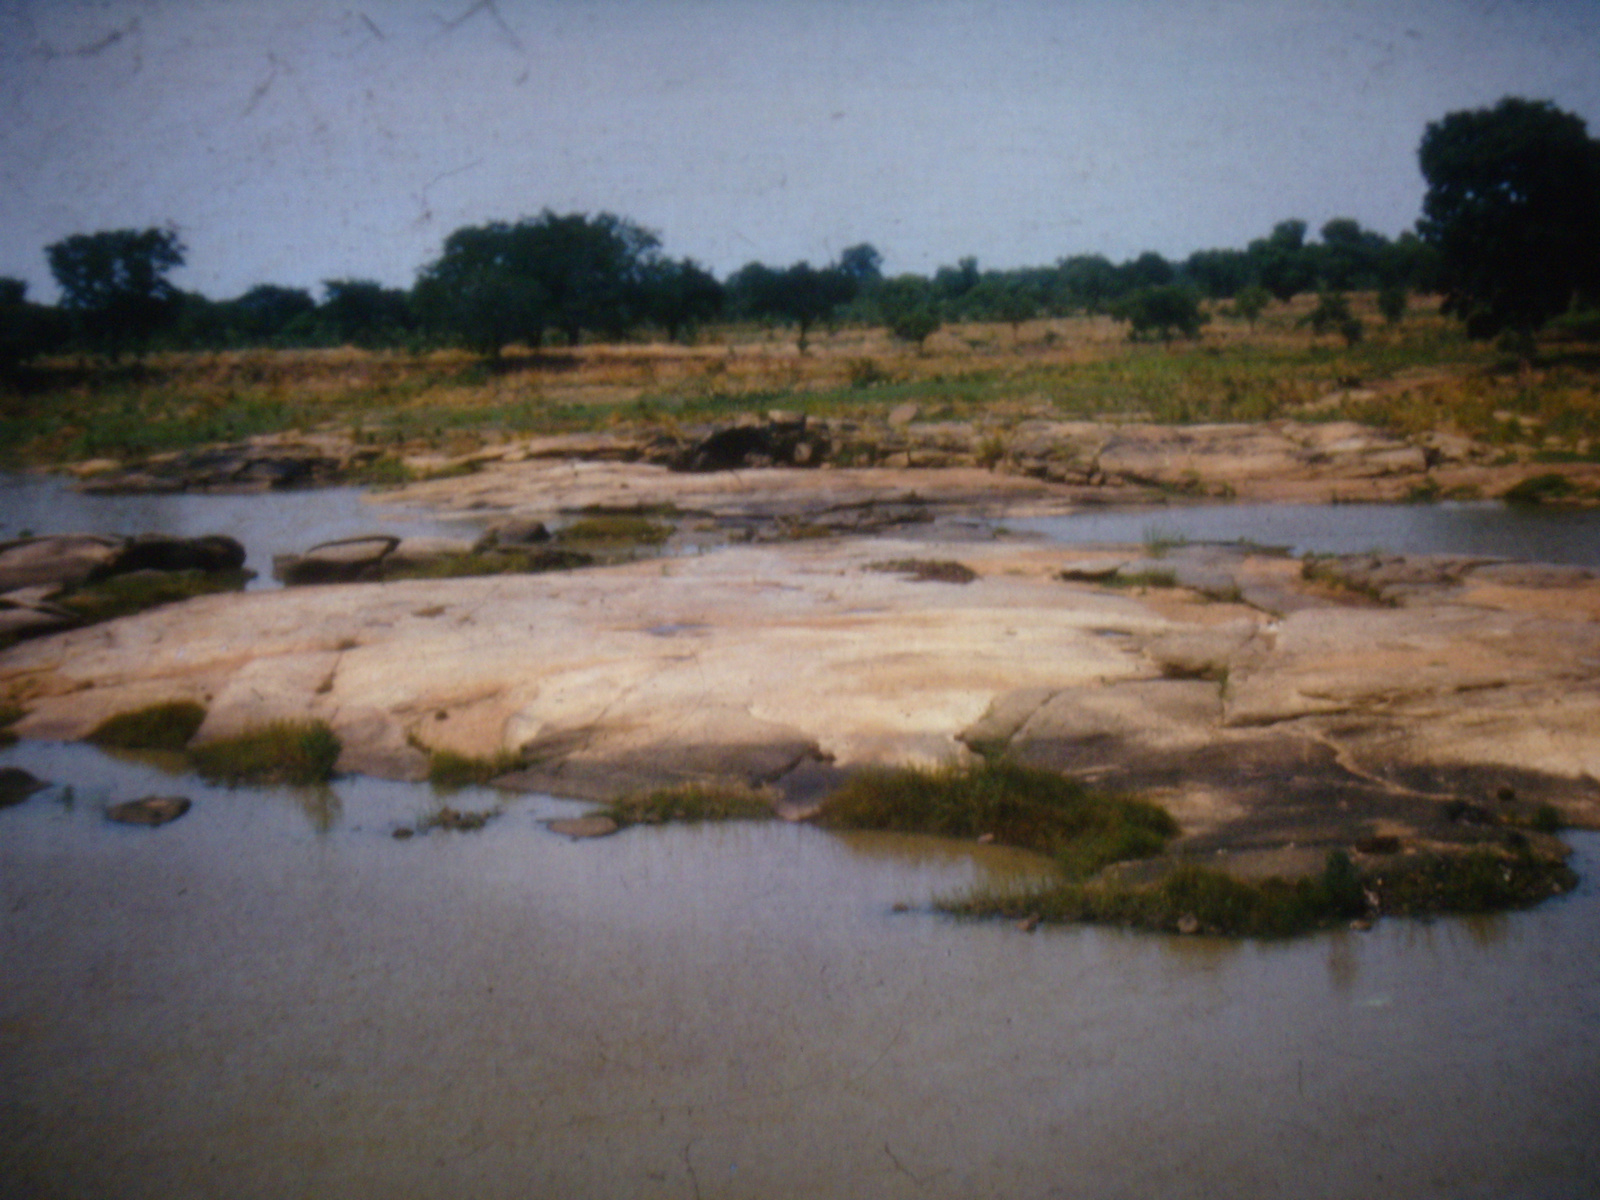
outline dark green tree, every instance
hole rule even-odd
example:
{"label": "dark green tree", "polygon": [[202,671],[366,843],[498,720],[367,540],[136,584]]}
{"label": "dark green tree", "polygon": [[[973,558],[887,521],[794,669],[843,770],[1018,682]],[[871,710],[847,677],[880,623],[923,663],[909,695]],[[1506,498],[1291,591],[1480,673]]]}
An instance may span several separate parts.
{"label": "dark green tree", "polygon": [[723,310],[724,289],[714,276],[691,259],[675,260],[662,259],[647,265],[644,276],[647,312],[651,320],[665,331],[669,341],[678,341],[680,336],[719,316]]}
{"label": "dark green tree", "polygon": [[234,344],[265,345],[279,342],[285,338],[294,322],[308,319],[316,307],[313,296],[305,289],[263,284],[252,288],[226,304],[228,326]]}
{"label": "dark green tree", "polygon": [[941,326],[937,297],[938,285],[916,275],[902,275],[883,282],[875,292],[875,301],[884,324],[894,338],[912,343],[920,350],[928,337]]}
{"label": "dark green tree", "polygon": [[1319,295],[1317,306],[1297,323],[1302,326],[1309,325],[1315,334],[1319,336],[1329,332],[1336,332],[1345,339],[1347,346],[1354,346],[1364,336],[1364,325],[1351,311],[1347,297],[1340,292],[1324,292]]}
{"label": "dark green tree", "polygon": [[336,343],[371,348],[392,346],[400,342],[415,325],[409,296],[404,291],[385,287],[372,280],[345,279],[324,281],[325,298],[316,315],[326,338]]}
{"label": "dark green tree", "polygon": [[33,304],[26,300],[26,281],[0,276],[0,372],[10,372],[20,364],[59,348],[65,340],[66,331],[60,310]]}
{"label": "dark green tree", "polygon": [[151,228],[142,230],[126,229],[74,235],[46,247],[46,255],[53,275],[62,293],[61,307],[70,314],[85,345],[116,358],[125,351],[141,352],[155,333],[174,320],[180,305],[178,290],[165,278],[169,272],[183,265],[185,249],[174,229]]}
{"label": "dark green tree", "polygon": [[1091,314],[1101,313],[1121,293],[1121,284],[1116,267],[1101,255],[1078,255],[1063,260],[1057,265],[1061,288],[1072,304]]}
{"label": "dark green tree", "polygon": [[1298,294],[1314,287],[1316,274],[1312,257],[1304,243],[1306,224],[1297,218],[1277,223],[1269,237],[1251,242],[1247,250],[1256,280],[1281,302],[1288,302]]}
{"label": "dark green tree", "polygon": [[1198,296],[1191,289],[1175,284],[1142,288],[1127,295],[1112,308],[1112,316],[1130,323],[1130,337],[1139,340],[1152,334],[1169,343],[1176,332],[1190,338],[1197,338],[1206,319],[1200,309]]}
{"label": "dark green tree", "polygon": [[1253,284],[1239,290],[1234,298],[1232,308],[1234,314],[1246,320],[1253,331],[1260,314],[1264,311],[1271,299],[1270,294],[1260,285]]}
{"label": "dark green tree", "polygon": [[838,269],[850,279],[859,292],[870,290],[882,279],[882,255],[871,243],[862,243],[847,248],[839,254]]}
{"label": "dark green tree", "polygon": [[1506,331],[1526,337],[1571,306],[1575,298],[1600,296],[1600,144],[1589,137],[1584,120],[1547,102],[1507,97],[1491,108],[1453,112],[1427,126],[1419,148],[1419,164],[1428,186],[1418,233],[1437,251],[1439,277],[1445,296],[1443,310],[1462,319],[1471,338],[1487,338]]}
{"label": "dark green tree", "polygon": [[1313,250],[1313,259],[1323,288],[1332,291],[1369,290],[1378,286],[1389,243],[1381,234],[1362,228],[1357,221],[1349,218],[1336,218],[1325,223],[1320,232],[1321,244]]}

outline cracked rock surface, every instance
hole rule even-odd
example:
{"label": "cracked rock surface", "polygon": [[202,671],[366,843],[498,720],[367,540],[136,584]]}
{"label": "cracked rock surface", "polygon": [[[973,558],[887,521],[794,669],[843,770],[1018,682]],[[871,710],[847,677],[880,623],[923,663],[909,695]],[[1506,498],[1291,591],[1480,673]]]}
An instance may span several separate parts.
{"label": "cracked rock surface", "polygon": [[[1600,582],[1586,572],[1453,557],[1354,556],[1311,563],[1235,547],[1185,546],[1152,561],[1143,550],[861,537],[762,545],[551,574],[353,584],[209,597],[18,645],[0,656],[0,688],[30,710],[15,728],[22,736],[78,739],[109,715],[158,702],[193,698],[208,708],[200,742],[281,718],[324,718],[343,741],[342,770],[420,778],[429,748],[485,757],[514,750],[524,764],[505,784],[594,799],[691,779],[774,785],[801,808],[845,771],[870,763],[945,763],[998,752],[1162,800],[1180,820],[1190,847],[1240,849],[1325,845],[1365,837],[1460,843],[1492,836],[1478,810],[1518,818],[1547,803],[1573,823],[1600,825]],[[963,563],[975,576],[964,585],[879,569],[897,558]]]}

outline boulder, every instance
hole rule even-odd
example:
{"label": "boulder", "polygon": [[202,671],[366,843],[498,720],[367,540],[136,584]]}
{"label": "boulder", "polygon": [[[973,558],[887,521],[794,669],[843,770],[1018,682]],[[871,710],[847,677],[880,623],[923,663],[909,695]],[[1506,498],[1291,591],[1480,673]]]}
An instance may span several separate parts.
{"label": "boulder", "polygon": [[319,544],[302,554],[274,557],[273,575],[287,586],[366,581],[380,578],[384,559],[400,544],[400,539],[390,535],[371,535]]}
{"label": "boulder", "polygon": [[95,577],[110,573],[126,548],[127,540],[119,537],[93,534],[64,534],[16,540],[0,544],[0,592],[42,585],[57,589],[79,585]]}

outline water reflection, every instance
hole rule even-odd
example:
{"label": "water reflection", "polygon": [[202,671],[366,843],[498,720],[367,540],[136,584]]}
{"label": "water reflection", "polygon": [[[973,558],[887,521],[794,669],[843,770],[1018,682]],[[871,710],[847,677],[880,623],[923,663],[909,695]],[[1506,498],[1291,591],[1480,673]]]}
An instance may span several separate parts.
{"label": "water reflection", "polygon": [[1450,503],[1423,505],[1342,504],[1338,505],[1220,505],[1083,512],[1060,516],[1007,520],[1007,528],[1073,544],[1139,544],[1154,538],[1200,542],[1241,542],[1287,549],[1294,553],[1449,553],[1557,563],[1600,568],[1600,511],[1515,507],[1492,502]]}
{"label": "water reflection", "polygon": [[1239,943],[1075,927],[1021,934],[1011,925],[892,910],[970,881],[988,856],[909,840],[845,838],[781,823],[631,830],[601,841],[570,842],[541,823],[582,806],[514,797],[483,833],[390,837],[430,803],[425,787],[338,780],[327,802],[285,789],[223,789],[183,780],[195,808],[163,829],[125,829],[103,819],[106,802],[173,786],[161,772],[78,748],[23,743],[0,756],[59,786],[0,814],[0,1079],[0,1157],[16,1194],[181,1195],[205,1188],[233,1196],[552,1195],[862,1196],[1097,1195],[1591,1195],[1600,1181],[1600,961],[1589,951],[1600,899],[1592,882],[1600,836],[1578,835],[1578,893],[1480,929],[1464,921],[1396,922],[1285,943]]}
{"label": "water reflection", "polygon": [[77,492],[61,477],[0,473],[0,541],[22,536],[77,532],[118,534],[161,533],[184,538],[220,533],[234,537],[247,548],[246,568],[257,573],[251,588],[276,587],[271,575],[273,556],[302,552],[315,544],[377,532],[406,536],[447,536],[474,539],[483,527],[482,518],[441,518],[416,510],[382,505],[382,493],[370,494],[354,487],[248,494],[91,495]]}

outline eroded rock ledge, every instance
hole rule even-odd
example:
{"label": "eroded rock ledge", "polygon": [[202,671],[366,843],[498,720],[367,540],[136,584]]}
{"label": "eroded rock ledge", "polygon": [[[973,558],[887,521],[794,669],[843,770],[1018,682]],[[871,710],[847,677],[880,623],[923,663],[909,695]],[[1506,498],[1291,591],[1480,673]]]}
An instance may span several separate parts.
{"label": "eroded rock ledge", "polygon": [[[950,761],[997,751],[1163,800],[1181,820],[1189,849],[1310,849],[1370,838],[1411,845],[1496,838],[1498,817],[1526,818],[1547,803],[1571,823],[1600,826],[1600,581],[1583,571],[1462,558],[1360,556],[1312,563],[1234,548],[1184,547],[1151,562],[1143,549],[1092,551],[1025,543],[915,542],[878,537],[763,545],[558,574],[342,585],[204,598],[20,645],[0,656],[0,689],[30,710],[16,728],[24,737],[79,738],[112,713],[189,698],[207,706],[200,742],[282,718],[324,718],[344,742],[341,770],[417,779],[431,747],[484,758],[516,750],[526,767],[502,782],[567,795],[604,798],[648,785],[698,779],[772,784],[800,808],[842,771],[870,763]],[[961,562],[975,577],[954,571],[883,570],[885,563]]]}

